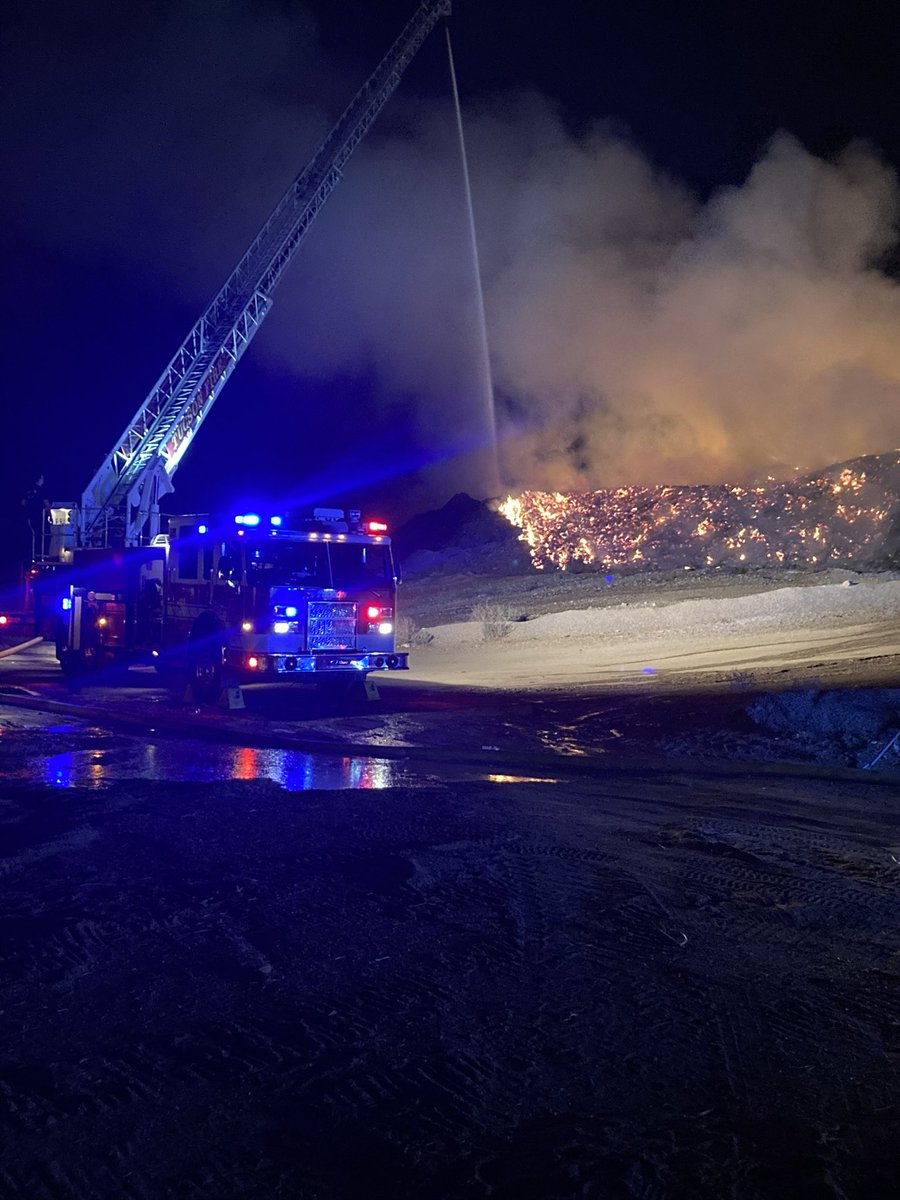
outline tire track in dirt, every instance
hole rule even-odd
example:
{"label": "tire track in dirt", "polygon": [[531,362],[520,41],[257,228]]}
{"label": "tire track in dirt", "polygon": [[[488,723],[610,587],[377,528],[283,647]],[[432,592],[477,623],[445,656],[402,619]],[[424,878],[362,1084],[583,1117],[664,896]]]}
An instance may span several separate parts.
{"label": "tire track in dirt", "polygon": [[0,1072],[0,1127],[14,1135],[15,1158],[1,1163],[0,1190],[11,1197],[316,1197],[345,1200],[379,1177],[392,1179],[391,1197],[515,1200],[598,1194],[632,1197],[813,1196],[814,1190],[785,1192],[777,1164],[791,1160],[780,1127],[802,1148],[812,1188],[832,1173],[847,1193],[866,1161],[877,1184],[889,1178],[885,1147],[897,1131],[877,1110],[896,1111],[897,920],[892,879],[880,853],[893,839],[890,788],[865,784],[850,824],[849,784],[802,776],[670,775],[641,767],[566,786],[463,784],[453,792],[287,793],[273,785],[133,786],[130,804],[104,812],[104,797],[69,794],[66,809],[74,828],[96,819],[97,841],[70,844],[57,827],[9,895],[19,914],[41,914],[47,929],[19,927],[13,945],[25,969],[3,989],[0,1033],[18,1057]]}

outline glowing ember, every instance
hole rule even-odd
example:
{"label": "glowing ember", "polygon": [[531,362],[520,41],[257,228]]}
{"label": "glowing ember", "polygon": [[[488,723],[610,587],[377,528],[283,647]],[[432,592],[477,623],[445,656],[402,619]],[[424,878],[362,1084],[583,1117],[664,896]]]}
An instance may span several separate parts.
{"label": "glowing ember", "polygon": [[885,540],[900,519],[900,456],[892,455],[871,456],[832,467],[816,475],[751,487],[734,486],[626,487],[588,493],[555,493],[527,491],[509,499],[499,508],[529,547],[534,566],[540,569],[550,566],[563,570],[576,563],[597,569],[640,567],[665,570],[726,566],[820,566],[824,564],[860,565],[897,547],[885,547]]}

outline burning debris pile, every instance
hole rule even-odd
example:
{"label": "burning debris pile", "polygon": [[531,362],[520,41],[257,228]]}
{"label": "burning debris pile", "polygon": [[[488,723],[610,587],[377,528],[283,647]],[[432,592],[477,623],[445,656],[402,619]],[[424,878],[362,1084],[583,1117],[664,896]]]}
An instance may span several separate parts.
{"label": "burning debris pile", "polygon": [[814,568],[832,564],[860,568],[887,564],[900,553],[900,451],[838,464],[814,474],[757,486],[622,487],[612,490],[570,494],[528,491],[506,501],[500,509],[528,545],[536,568],[639,568],[661,570],[688,568],[785,566]]}

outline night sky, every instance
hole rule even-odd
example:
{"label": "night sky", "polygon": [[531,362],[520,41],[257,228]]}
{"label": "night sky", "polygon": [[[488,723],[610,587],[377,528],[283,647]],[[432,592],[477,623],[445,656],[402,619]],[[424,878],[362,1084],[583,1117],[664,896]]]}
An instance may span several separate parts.
{"label": "night sky", "polygon": [[[511,486],[601,487],[622,482],[688,483],[762,469],[783,428],[784,449],[770,454],[774,471],[888,449],[900,443],[900,310],[894,279],[900,128],[896,95],[900,26],[895,5],[866,3],[521,3],[457,0],[450,26],[466,124],[499,417],[510,443],[500,454]],[[413,1],[165,0],[139,7],[98,0],[37,5],[15,1],[5,9],[1,69],[3,162],[4,495],[11,504],[39,468],[53,499],[76,498],[285,188],[414,10]],[[484,432],[471,264],[443,32],[435,31],[355,158],[276,294],[275,307],[182,463],[169,508],[193,510],[263,498],[349,500],[399,520],[462,489],[485,492],[477,446]]]}

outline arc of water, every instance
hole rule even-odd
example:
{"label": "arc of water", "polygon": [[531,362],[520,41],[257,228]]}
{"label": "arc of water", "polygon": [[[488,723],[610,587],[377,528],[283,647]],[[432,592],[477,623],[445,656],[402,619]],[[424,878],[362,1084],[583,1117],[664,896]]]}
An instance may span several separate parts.
{"label": "arc of water", "polygon": [[480,373],[483,387],[486,410],[490,478],[486,481],[493,495],[500,495],[502,489],[499,463],[494,395],[489,342],[475,220],[460,102],[449,30],[447,25],[446,32],[448,55],[460,147],[465,195],[467,208],[481,345]]}

